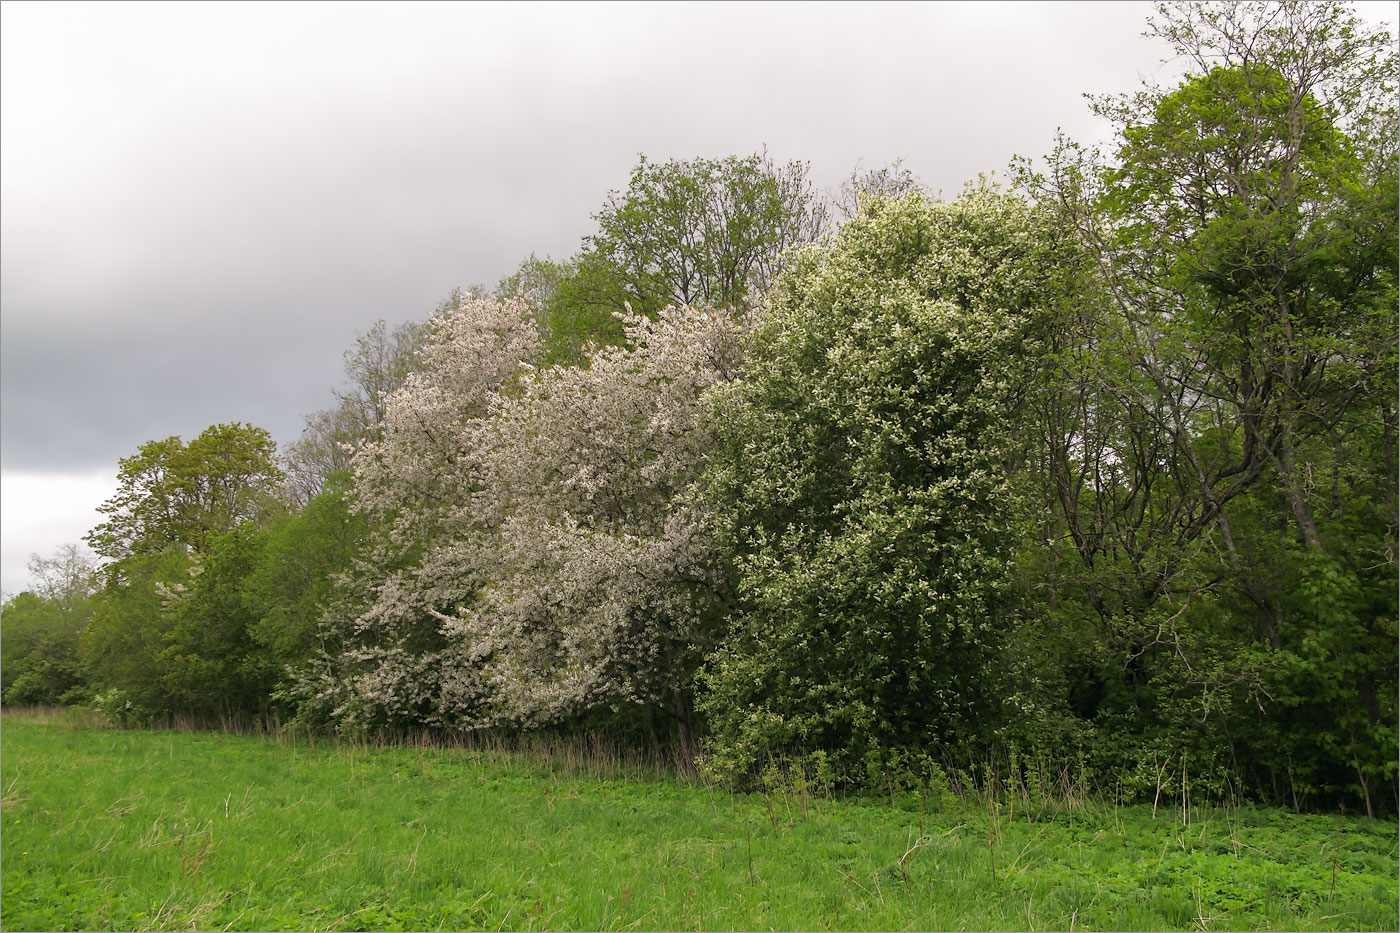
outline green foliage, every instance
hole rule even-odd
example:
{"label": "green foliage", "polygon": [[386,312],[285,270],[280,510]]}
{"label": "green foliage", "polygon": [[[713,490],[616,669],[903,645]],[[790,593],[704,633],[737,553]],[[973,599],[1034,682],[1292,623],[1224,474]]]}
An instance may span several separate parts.
{"label": "green foliage", "polygon": [[346,570],[360,545],[364,519],[351,514],[347,493],[335,485],[313,499],[301,512],[276,517],[264,528],[248,523],[207,539],[204,553],[195,559],[176,551],[130,563],[123,583],[104,592],[86,640],[89,670],[100,691],[98,707],[118,721],[140,722],[176,713],[207,720],[265,714],[291,668],[305,663],[318,643],[318,620],[335,575]]}
{"label": "green foliage", "polygon": [[1036,437],[1025,446],[1023,487],[1036,505],[1034,528],[1019,557],[1023,586],[1046,595],[1041,613],[1019,632],[1021,669],[1033,681],[1021,699],[1037,707],[1043,736],[1061,736],[1141,790],[1159,786],[1165,760],[1228,763],[1234,779],[1296,806],[1393,806],[1395,795],[1395,480],[1396,184],[1394,49],[1387,34],[1365,29],[1341,6],[1320,3],[1281,6],[1186,4],[1162,6],[1152,28],[1198,69],[1179,85],[1097,102],[1120,134],[1111,157],[1063,143],[1049,159],[1046,175],[1025,174],[1025,188],[1074,235],[1089,263],[1063,267],[1073,300],[1060,303],[1041,325],[1042,355],[1029,403]]}
{"label": "green foliage", "polygon": [[167,634],[177,622],[177,606],[192,580],[193,557],[182,549],[173,547],[157,553],[134,555],[124,560],[120,584],[110,583],[100,594],[90,622],[82,638],[82,652],[90,683],[107,708],[120,711],[122,721],[145,722],[172,711],[172,700],[166,675],[170,671],[166,663]]}
{"label": "green foliage", "polygon": [[1015,618],[1007,590],[1012,501],[1006,465],[1018,350],[1042,284],[1033,267],[1035,227],[1020,201],[982,188],[946,205],[919,198],[869,203],[825,251],[808,251],[780,278],[743,377],[715,399],[715,420],[723,439],[715,479],[716,507],[724,512],[737,578],[739,607],[727,642],[711,660],[703,704],[713,730],[711,765],[724,774],[750,773],[771,753],[827,748],[845,779],[859,779],[856,764],[883,750],[985,740],[993,726],[997,646]]}
{"label": "green foliage", "polygon": [[598,262],[598,302],[619,310],[629,301],[636,312],[651,313],[669,304],[738,308],[762,293],[775,277],[786,249],[816,240],[824,225],[824,215],[801,162],[776,165],[766,153],[739,158],[676,160],[653,164],[643,156],[633,171],[626,192],[611,192],[598,216],[599,232],[590,238],[579,268],[591,278],[591,263]]}
{"label": "green foliage", "polygon": [[0,687],[5,705],[57,705],[86,700],[86,680],[79,649],[79,637],[93,610],[90,597],[68,605],[55,598],[44,598],[32,592],[23,592],[5,601],[0,608]]}
{"label": "green foliage", "polygon": [[579,364],[587,357],[589,345],[621,344],[625,331],[617,315],[629,309],[650,316],[668,305],[734,308],[754,307],[775,277],[789,248],[817,240],[826,225],[825,208],[808,180],[805,163],[778,164],[762,152],[750,156],[651,162],[641,156],[624,192],[611,191],[597,216],[598,232],[586,238],[579,254],[564,264],[532,256],[497,286],[497,297],[510,298],[520,291],[530,296],[542,329],[541,359],[544,364]]}
{"label": "green foliage", "polygon": [[495,295],[503,300],[522,294],[527,297],[541,331],[539,362],[543,365],[583,363],[592,347],[621,344],[625,328],[617,315],[625,306],[626,300],[617,297],[625,292],[625,285],[616,269],[601,260],[597,253],[586,250],[569,262],[556,262],[531,256],[497,286]]}
{"label": "green foliage", "polygon": [[265,561],[266,540],[261,531],[249,523],[210,539],[187,591],[169,613],[169,626],[162,634],[163,645],[158,662],[173,710],[200,716],[228,715],[236,711],[261,711],[277,681],[277,671],[270,657],[252,637],[259,620],[258,606],[250,598],[246,582]]}
{"label": "green foliage", "polygon": [[175,437],[148,443],[135,456],[121,460],[119,493],[100,508],[111,517],[87,537],[96,550],[113,560],[106,569],[106,583],[83,638],[83,660],[101,707],[125,721],[142,721],[176,712],[209,716],[262,710],[278,677],[278,658],[252,638],[262,610],[247,589],[266,547],[258,524],[284,514],[279,490],[284,475],[275,463],[275,445],[265,430],[236,424],[211,426],[187,446]]}
{"label": "green foliage", "polygon": [[241,580],[243,598],[252,609],[249,634],[265,655],[265,662],[277,671],[279,684],[285,670],[305,663],[320,644],[319,616],[332,598],[336,576],[349,570],[364,546],[368,525],[367,517],[355,512],[347,478],[334,479],[298,512],[274,519],[260,534],[258,560]]}
{"label": "green foliage", "polygon": [[245,521],[260,520],[279,508],[279,489],[284,476],[275,459],[275,443],[265,430],[250,425],[222,424],[209,427],[186,446],[177,436],[144,444],[135,455],[119,461],[118,492],[98,509],[109,517],[85,538],[96,553],[116,562],[117,573],[129,558],[151,556],[172,547],[203,551],[210,536],[230,530]]}
{"label": "green foliage", "polygon": [[80,636],[92,614],[98,582],[97,568],[90,557],[74,544],[61,546],[49,559],[32,554],[28,566],[33,589],[7,600],[0,608],[0,689],[4,704],[54,705],[84,702],[90,695],[80,653]]}

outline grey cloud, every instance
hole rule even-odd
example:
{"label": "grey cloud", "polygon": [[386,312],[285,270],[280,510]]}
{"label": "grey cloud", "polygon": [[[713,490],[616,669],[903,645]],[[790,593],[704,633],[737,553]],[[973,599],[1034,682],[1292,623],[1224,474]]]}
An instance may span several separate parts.
{"label": "grey cloud", "polygon": [[1080,138],[1097,132],[1080,92],[1126,90],[1155,68],[1160,49],[1136,37],[1151,7],[1137,4],[508,5],[97,6],[5,5],[3,69],[4,166],[0,282],[0,445],[5,469],[58,470],[110,465],[149,438],[196,433],[217,420],[252,421],[291,441],[305,413],[328,404],[345,346],[376,320],[422,318],[457,284],[492,284],[530,254],[571,255],[608,190],[623,187],[639,151],[654,159],[748,153],[766,144],[776,158],[809,160],[819,186],[834,188],[860,159],[870,168],[899,157],[929,185],[951,194],[979,172],[1003,169],[1011,155],[1045,152],[1058,125]]}

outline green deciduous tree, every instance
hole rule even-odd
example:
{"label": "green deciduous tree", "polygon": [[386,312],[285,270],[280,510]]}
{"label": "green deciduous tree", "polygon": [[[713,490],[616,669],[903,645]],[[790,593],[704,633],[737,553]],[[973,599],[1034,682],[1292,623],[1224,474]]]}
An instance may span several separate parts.
{"label": "green deciduous tree", "polygon": [[85,667],[100,708],[122,722],[142,722],[173,711],[163,654],[167,646],[167,635],[176,622],[176,612],[191,580],[192,557],[182,549],[172,547],[160,552],[132,554],[123,560],[119,580],[110,574],[82,639],[82,653]]}
{"label": "green deciduous tree", "polygon": [[109,518],[89,533],[85,540],[100,555],[119,564],[129,558],[159,553],[172,547],[201,552],[210,536],[230,530],[242,522],[260,520],[279,508],[283,473],[277,465],[275,443],[264,429],[242,424],[218,424],[207,429],[187,445],[176,436],[143,444],[136,454],[119,461],[119,491],[98,509]]}
{"label": "green deciduous tree", "polygon": [[261,716],[273,711],[294,712],[278,693],[289,681],[292,669],[305,664],[319,645],[318,622],[337,575],[349,569],[363,541],[365,520],[351,513],[346,491],[331,485],[297,512],[274,516],[262,527],[249,522],[206,540],[204,553],[194,556],[175,550],[129,559],[120,584],[109,586],[101,595],[85,643],[89,670],[105,709],[134,722],[174,712],[208,719]]}
{"label": "green deciduous tree", "polygon": [[348,480],[330,483],[297,512],[273,519],[262,531],[257,561],[242,581],[243,597],[253,609],[249,633],[276,671],[278,687],[283,686],[291,670],[303,665],[321,646],[318,621],[331,599],[338,576],[352,569],[370,534],[367,518],[355,512]]}
{"label": "green deciduous tree", "polygon": [[[1374,785],[1395,781],[1393,610],[1395,560],[1396,96],[1394,43],[1336,4],[1164,4],[1152,28],[1196,69],[1177,86],[1097,103],[1119,134],[1109,154],[1061,145],[1043,176],[1026,176],[1028,191],[1077,235],[1094,268],[1079,273],[1085,298],[1047,325],[1048,352],[1035,405],[1048,450],[1043,485],[1047,513],[1057,516],[1043,534],[1069,561],[1045,565],[1060,580],[1055,611],[1063,620],[1079,604],[1094,621],[1099,697],[1080,711],[1171,754],[1217,755],[1252,770],[1257,783],[1327,795],[1353,793],[1371,810]],[[1327,723],[1323,708],[1344,709]]]}
{"label": "green deciduous tree", "polygon": [[600,232],[587,239],[587,254],[595,255],[614,275],[619,292],[599,296],[616,311],[628,300],[638,312],[651,312],[667,305],[738,306],[761,294],[776,276],[785,250],[815,240],[824,229],[825,212],[807,177],[806,164],[794,162],[779,166],[765,153],[742,158],[675,160],[654,164],[643,157],[633,171],[627,191],[610,193],[597,218]]}
{"label": "green deciduous tree", "polygon": [[[284,476],[276,463],[276,446],[265,430],[247,424],[212,425],[187,445],[177,437],[148,442],[134,455],[119,461],[119,492],[98,509],[110,517],[86,537],[95,552],[111,560],[105,569],[106,584],[84,638],[84,662],[103,707],[126,718],[140,719],[176,711],[214,713],[245,705],[247,691],[229,675],[229,667],[243,664],[245,620],[237,613],[236,582],[229,581],[251,564],[232,561],[225,538],[242,543],[255,536],[258,525],[286,509],[281,497]],[[216,572],[204,584],[205,598],[191,606],[190,600],[207,556]]]}
{"label": "green deciduous tree", "polygon": [[613,273],[589,253],[562,263],[530,256],[510,275],[503,278],[493,294],[502,301],[525,297],[540,331],[538,362],[544,365],[559,363],[576,364],[586,357],[590,346],[615,344],[621,340],[623,330],[611,304],[599,297],[614,290]]}
{"label": "green deciduous tree", "polygon": [[264,711],[280,674],[269,653],[253,638],[262,608],[252,596],[246,584],[264,561],[267,539],[257,526],[247,523],[209,538],[192,577],[177,597],[169,600],[163,614],[166,620],[155,665],[164,686],[169,709],[205,717],[227,717]]}
{"label": "green deciduous tree", "polygon": [[776,276],[788,248],[817,240],[826,230],[827,208],[809,181],[805,163],[777,164],[766,152],[749,156],[652,162],[642,157],[632,172],[626,191],[611,191],[597,215],[598,232],[585,238],[581,252],[564,264],[530,258],[496,291],[499,298],[514,298],[517,288],[533,295],[536,316],[542,328],[542,361],[578,363],[587,355],[587,345],[621,343],[625,332],[616,315],[630,309],[649,316],[670,305],[721,308],[752,308]]}
{"label": "green deciduous tree", "polygon": [[91,699],[80,651],[80,637],[92,615],[98,578],[94,562],[84,551],[71,544],[60,547],[50,559],[33,554],[28,566],[34,588],[5,601],[0,610],[0,694],[6,704],[54,705]]}

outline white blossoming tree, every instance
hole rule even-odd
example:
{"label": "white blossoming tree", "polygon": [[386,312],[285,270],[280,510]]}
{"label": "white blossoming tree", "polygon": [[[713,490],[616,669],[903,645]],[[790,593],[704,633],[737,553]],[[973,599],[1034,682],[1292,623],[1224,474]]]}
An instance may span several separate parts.
{"label": "white blossoming tree", "polygon": [[526,376],[516,390],[497,397],[484,458],[486,477],[477,520],[498,525],[486,583],[477,600],[454,618],[450,629],[479,663],[498,718],[527,726],[556,721],[602,707],[636,704],[672,723],[682,754],[689,754],[694,730],[690,681],[718,623],[724,580],[689,494],[702,473],[714,438],[701,418],[701,397],[713,384],[732,378],[750,321],[727,311],[671,308],[652,318],[623,315],[627,345],[597,349],[586,367],[557,366]]}
{"label": "white blossoming tree", "polygon": [[533,369],[525,363],[537,350],[537,335],[523,300],[470,299],[433,326],[419,372],[389,401],[382,440],[365,446],[354,461],[359,507],[382,529],[368,559],[344,579],[323,626],[325,650],[299,687],[303,708],[350,728],[422,724],[469,728],[503,725],[531,728],[625,705],[642,710],[689,753],[694,729],[691,680],[719,621],[724,583],[691,496],[713,441],[701,417],[701,398],[709,387],[733,376],[750,325],[748,317],[718,310],[666,309],[654,317],[623,315],[627,345],[595,349],[586,366]]}
{"label": "white blossoming tree", "polygon": [[305,717],[335,721],[341,728],[368,729],[415,724],[457,725],[465,709],[482,699],[479,691],[463,684],[461,659],[442,631],[442,616],[472,598],[481,581],[477,557],[487,532],[475,519],[474,500],[482,488],[481,437],[492,398],[502,385],[517,377],[538,348],[538,330],[524,301],[462,296],[454,309],[433,318],[417,371],[388,399],[380,438],[361,447],[352,461],[357,506],[378,530],[365,558],[343,577],[321,624],[322,649],[292,691]]}

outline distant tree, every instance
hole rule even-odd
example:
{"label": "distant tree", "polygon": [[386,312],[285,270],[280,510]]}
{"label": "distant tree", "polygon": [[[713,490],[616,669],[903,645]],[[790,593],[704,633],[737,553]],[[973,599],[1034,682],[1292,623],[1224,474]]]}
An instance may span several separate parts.
{"label": "distant tree", "polygon": [[512,297],[517,288],[532,296],[542,332],[542,363],[580,363],[593,346],[624,341],[623,326],[616,316],[629,310],[651,315],[668,306],[753,308],[771,283],[788,248],[818,239],[826,229],[826,205],[813,189],[805,163],[778,164],[765,152],[741,158],[674,160],[654,164],[643,156],[632,172],[627,190],[610,192],[597,215],[598,232],[585,238],[579,254],[563,264],[530,257],[497,291],[498,297]]}
{"label": "distant tree", "polygon": [[818,239],[825,226],[824,208],[807,177],[807,165],[795,161],[778,166],[766,152],[742,158],[675,160],[654,164],[643,157],[633,171],[627,191],[610,193],[598,216],[599,232],[587,239],[581,266],[595,259],[613,274],[612,293],[599,292],[599,301],[621,312],[625,301],[644,314],[668,305],[686,306],[735,307],[755,301],[774,280],[786,249]]}
{"label": "distant tree", "polygon": [[541,330],[540,364],[579,364],[595,346],[623,343],[625,329],[618,316],[628,311],[651,315],[668,306],[753,308],[774,278],[786,250],[822,237],[827,226],[827,206],[812,186],[805,163],[776,164],[766,152],[740,158],[673,160],[655,164],[642,157],[632,173],[626,190],[610,192],[596,218],[599,231],[584,238],[581,252],[563,263],[531,256],[510,275],[502,279],[494,294],[500,300],[525,295]]}
{"label": "distant tree", "polygon": [[910,194],[918,193],[928,195],[927,191],[914,173],[903,165],[903,159],[897,159],[879,168],[861,171],[859,165],[841,185],[832,198],[833,207],[842,220],[848,220],[858,215],[864,201],[873,199],[888,200],[898,200]]}
{"label": "distant tree", "polygon": [[616,291],[615,272],[599,262],[596,256],[586,254],[563,263],[530,255],[511,275],[503,277],[494,294],[498,301],[524,297],[540,330],[540,346],[537,362],[541,365],[580,363],[586,356],[590,346],[616,343],[622,338],[622,327],[611,304],[599,298]]}
{"label": "distant tree", "polygon": [[89,700],[90,694],[80,652],[80,637],[92,615],[98,575],[93,560],[74,544],[61,546],[50,559],[31,554],[29,569],[34,585],[33,590],[20,593],[0,606],[0,695],[6,704],[52,705]]}
{"label": "distant tree", "polygon": [[530,305],[533,317],[539,322],[542,339],[547,347],[549,343],[552,322],[546,319],[551,309],[555,307],[562,283],[576,270],[573,262],[557,262],[531,254],[528,258],[522,261],[515,271],[501,279],[492,295],[498,300],[503,301],[523,297]]}
{"label": "distant tree", "polygon": [[[344,354],[346,387],[334,390],[335,406],[307,415],[302,436],[288,447],[284,457],[291,499],[302,505],[317,495],[335,474],[348,474],[353,453],[362,445],[379,438],[389,396],[398,389],[417,366],[417,354],[422,346],[428,324],[409,321],[392,328],[382,319],[356,338],[355,346]],[[447,302],[455,305],[456,293]]]}
{"label": "distant tree", "polygon": [[280,508],[280,492],[284,476],[276,462],[275,443],[264,429],[242,424],[220,424],[209,427],[186,446],[177,436],[143,444],[136,454],[119,461],[118,492],[97,510],[109,517],[85,537],[95,552],[116,563],[116,570],[130,558],[160,553],[174,546],[200,553],[211,535],[231,530],[242,522],[260,520]]}
{"label": "distant tree", "polygon": [[69,610],[91,597],[99,587],[98,568],[93,558],[76,544],[66,544],[59,547],[50,558],[44,558],[37,554],[32,554],[28,563],[28,568],[33,584],[32,590],[41,598],[52,602],[65,610]]}

